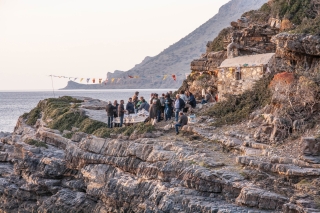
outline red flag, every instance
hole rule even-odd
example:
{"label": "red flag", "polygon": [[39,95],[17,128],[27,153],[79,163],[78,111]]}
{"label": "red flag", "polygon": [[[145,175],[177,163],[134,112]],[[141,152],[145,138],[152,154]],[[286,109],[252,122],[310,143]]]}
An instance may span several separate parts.
{"label": "red flag", "polygon": [[129,78],[135,78],[132,76],[128,75]]}
{"label": "red flag", "polygon": [[176,75],[172,74],[172,78],[173,78],[175,82],[176,80]]}

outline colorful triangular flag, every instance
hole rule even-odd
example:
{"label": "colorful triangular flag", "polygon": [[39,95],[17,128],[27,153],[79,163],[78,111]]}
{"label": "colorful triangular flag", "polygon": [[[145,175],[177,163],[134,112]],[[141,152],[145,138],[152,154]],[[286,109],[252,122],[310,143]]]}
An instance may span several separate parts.
{"label": "colorful triangular flag", "polygon": [[168,75],[164,75],[163,80],[165,80],[166,79]]}

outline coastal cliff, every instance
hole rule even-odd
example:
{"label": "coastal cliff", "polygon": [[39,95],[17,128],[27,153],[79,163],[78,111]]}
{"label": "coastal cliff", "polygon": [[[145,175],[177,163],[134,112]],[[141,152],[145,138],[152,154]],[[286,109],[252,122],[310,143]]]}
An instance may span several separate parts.
{"label": "coastal cliff", "polygon": [[[106,116],[103,107],[106,103],[88,98],[80,98],[64,97],[42,100],[34,109],[20,117],[12,134],[1,135],[0,144],[0,208],[2,212],[151,212],[165,213],[226,212],[260,213],[269,212],[302,213],[320,212],[320,124],[320,81],[318,64],[320,56],[319,46],[320,38],[316,33],[304,34],[315,28],[306,24],[306,16],[310,23],[317,23],[319,3],[313,0],[299,0],[295,1],[273,0],[262,6],[259,10],[247,12],[207,45],[207,50],[200,58],[191,62],[192,75],[184,82],[180,90],[188,89],[195,93],[208,88],[219,92],[219,75],[203,74],[213,72],[231,55],[231,59],[251,55],[272,54],[271,60],[255,70],[256,65],[238,67],[244,72],[251,72],[256,84],[249,88],[227,94],[224,100],[220,100],[216,103],[197,104],[195,121],[183,127],[180,134],[176,135],[173,126],[174,122],[161,122],[154,125],[146,123],[125,127],[109,129],[99,118]],[[233,79],[240,87],[245,84],[245,79]]]}
{"label": "coastal cliff", "polygon": [[[202,119],[197,125],[184,128],[185,134],[178,136],[173,136],[174,132],[170,130],[165,130],[159,126],[148,134],[138,134],[136,129],[128,136],[124,133],[112,134],[103,138],[81,132],[82,124],[77,127],[68,128],[63,131],[47,128],[53,124],[50,116],[55,116],[52,106],[58,103],[69,102],[64,99],[57,100],[52,99],[41,101],[38,106],[41,111],[30,113],[19,118],[14,133],[1,139],[1,170],[0,193],[2,202],[1,206],[2,212],[191,212],[257,212],[280,212],[288,202],[291,194],[290,184],[275,183],[272,187],[267,182],[280,181],[283,177],[271,176],[253,170],[249,168],[241,169],[241,165],[254,160],[246,157],[238,157],[237,152],[253,152],[257,154],[269,149],[267,145],[250,144],[236,138],[241,136],[236,132],[221,134],[216,134],[214,128],[205,128],[207,121]],[[297,181],[302,174],[320,175],[320,170],[315,168],[311,170],[294,168],[283,165],[279,172],[275,167],[275,172],[284,177]],[[69,112],[84,114],[86,109],[81,107],[77,109],[72,107],[60,115],[67,117]],[[27,125],[26,123],[34,122],[34,118],[38,118],[34,125]],[[212,135],[220,137],[213,140]],[[224,152],[229,148],[231,152]]]}
{"label": "coastal cliff", "polygon": [[[62,97],[57,99],[47,99],[39,102],[36,108],[20,117],[13,133],[2,137],[0,143],[0,195],[2,212],[186,212],[190,213],[199,212],[291,212],[319,212],[318,193],[320,170],[317,147],[318,139],[304,136],[302,129],[307,127],[301,124],[297,126],[295,132],[301,131],[301,138],[285,140],[281,127],[278,123],[280,118],[267,113],[266,107],[251,114],[250,121],[218,127],[211,124],[216,120],[206,116],[199,116],[195,123],[184,126],[180,135],[176,135],[169,122],[161,122],[153,126],[143,124],[120,128],[108,129],[104,123],[92,119],[93,112],[100,117],[105,116],[105,111],[100,109],[104,102],[87,98],[76,99],[69,97]],[[199,105],[196,110],[200,113],[210,112],[212,104]],[[316,134],[319,128],[314,128],[306,134]],[[269,131],[270,127],[276,130]]]}

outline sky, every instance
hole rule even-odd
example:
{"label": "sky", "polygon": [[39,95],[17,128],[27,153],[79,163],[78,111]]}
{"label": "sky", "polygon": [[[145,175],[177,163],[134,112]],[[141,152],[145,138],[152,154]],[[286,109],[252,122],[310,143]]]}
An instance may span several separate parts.
{"label": "sky", "polygon": [[[47,90],[52,89],[52,81],[49,75],[85,78],[105,78],[107,73],[116,70],[128,70],[140,62],[147,56],[154,56],[187,35],[216,14],[221,6],[230,0],[163,0],[159,1],[141,0],[120,0],[116,1],[102,0],[0,0],[0,90]],[[68,79],[53,78],[53,85],[54,89],[66,87]]]}

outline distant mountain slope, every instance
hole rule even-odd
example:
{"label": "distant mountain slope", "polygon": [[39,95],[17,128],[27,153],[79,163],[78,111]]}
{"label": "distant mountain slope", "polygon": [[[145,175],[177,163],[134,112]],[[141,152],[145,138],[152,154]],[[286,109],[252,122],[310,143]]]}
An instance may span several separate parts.
{"label": "distant mountain slope", "polygon": [[[206,43],[213,40],[223,28],[229,26],[231,21],[234,21],[241,17],[244,12],[260,8],[268,0],[232,0],[221,7],[216,15],[191,33],[166,49],[156,56],[152,57],[146,57],[142,62],[126,72],[120,71],[115,71],[115,73],[109,73],[107,78],[121,78],[128,75],[137,76],[144,76],[147,78],[121,80],[117,85],[109,83],[102,87],[109,88],[172,88],[175,84],[177,89],[181,84],[185,77],[185,73],[190,73],[190,64],[192,60],[199,57],[205,51]],[[165,81],[160,78],[156,78],[156,76],[162,76],[165,74],[177,74],[177,82],[174,82],[172,78],[168,77]],[[73,90],[76,84],[72,84]],[[68,86],[64,89],[69,89]],[[150,79],[152,75],[154,78]],[[97,87],[101,88],[98,84]]]}

